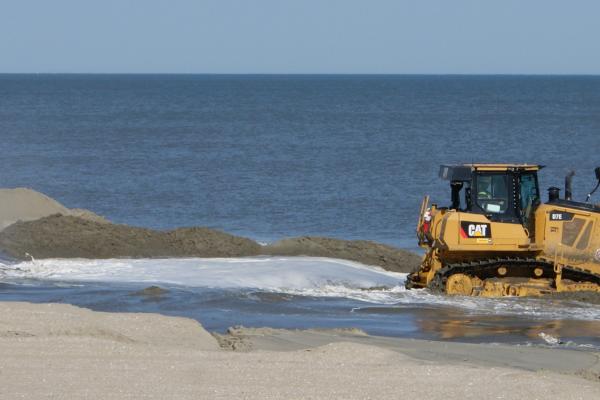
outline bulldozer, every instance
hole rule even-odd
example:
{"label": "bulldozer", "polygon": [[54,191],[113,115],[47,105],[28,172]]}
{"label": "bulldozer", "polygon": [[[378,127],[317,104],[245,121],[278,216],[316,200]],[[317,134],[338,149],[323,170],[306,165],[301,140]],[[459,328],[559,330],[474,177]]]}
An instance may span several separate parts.
{"label": "bulldozer", "polygon": [[594,170],[598,182],[583,203],[572,200],[572,179],[575,172],[570,172],[565,179],[565,193],[562,199],[558,187],[549,187],[547,203],[541,201],[537,174],[544,166],[531,164],[460,164],[440,166],[439,177],[450,182],[450,205],[445,208],[431,203],[428,195],[422,200],[417,227],[418,245],[426,251],[419,267],[408,275],[406,281],[406,289],[425,288],[450,295],[493,297],[510,296],[539,296],[560,292],[600,292],[600,205],[590,204],[590,198],[600,185],[600,166]]}

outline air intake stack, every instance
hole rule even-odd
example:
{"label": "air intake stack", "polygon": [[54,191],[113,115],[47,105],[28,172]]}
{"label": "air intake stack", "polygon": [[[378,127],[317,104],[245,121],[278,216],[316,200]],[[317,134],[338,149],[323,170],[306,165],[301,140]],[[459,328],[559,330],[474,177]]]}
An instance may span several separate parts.
{"label": "air intake stack", "polygon": [[566,175],[565,180],[565,200],[572,200],[572,179],[575,174],[575,171],[571,171]]}

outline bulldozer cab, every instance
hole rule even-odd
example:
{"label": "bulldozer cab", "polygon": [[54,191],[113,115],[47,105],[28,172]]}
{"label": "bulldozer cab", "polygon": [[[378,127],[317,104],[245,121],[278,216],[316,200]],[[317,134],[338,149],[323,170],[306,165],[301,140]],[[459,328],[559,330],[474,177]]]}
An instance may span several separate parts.
{"label": "bulldozer cab", "polygon": [[451,202],[450,209],[466,212],[482,214],[492,221],[529,225],[534,210],[540,203],[540,196],[537,176],[537,172],[543,166],[523,164],[463,164],[461,165],[441,165],[439,174],[442,179],[450,181],[451,191]]}

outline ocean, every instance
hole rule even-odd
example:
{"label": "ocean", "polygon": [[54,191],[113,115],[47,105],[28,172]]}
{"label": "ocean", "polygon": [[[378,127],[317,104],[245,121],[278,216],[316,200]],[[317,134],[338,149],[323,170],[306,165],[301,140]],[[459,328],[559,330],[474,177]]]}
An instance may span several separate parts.
{"label": "ocean", "polygon": [[[574,197],[582,200],[595,183],[593,168],[600,166],[600,76],[469,76],[239,75],[0,75],[0,187],[29,187],[49,195],[71,208],[87,208],[115,222],[160,229],[201,225],[267,242],[290,236],[315,235],[372,240],[414,250],[417,213],[422,196],[429,193],[438,204],[449,204],[449,186],[437,177],[439,164],[470,162],[523,162],[543,164],[541,187],[562,186],[566,172],[575,169]],[[600,307],[576,302],[547,303],[540,300],[449,299],[420,292],[403,292],[403,276],[332,260],[272,259],[190,260],[182,268],[178,260],[138,261],[55,260],[0,264],[0,300],[59,301],[107,311],[148,311],[196,318],[210,329],[221,330],[236,324],[293,328],[355,326],[376,334],[452,340],[544,343],[541,333],[562,337],[577,346],[600,346]],[[167,295],[157,299],[130,295],[152,283],[170,289]]]}
{"label": "ocean", "polygon": [[289,236],[318,235],[377,241],[414,249],[417,212],[422,196],[429,193],[440,204],[449,204],[449,187],[437,177],[440,163],[485,162],[526,162],[547,165],[541,174],[541,187],[561,186],[568,169],[576,169],[574,197],[582,200],[595,183],[593,168],[600,166],[600,77],[534,76],[234,76],[207,75],[0,75],[0,187],[30,186],[71,207],[87,208],[116,222],[155,228],[202,225],[268,242]]}

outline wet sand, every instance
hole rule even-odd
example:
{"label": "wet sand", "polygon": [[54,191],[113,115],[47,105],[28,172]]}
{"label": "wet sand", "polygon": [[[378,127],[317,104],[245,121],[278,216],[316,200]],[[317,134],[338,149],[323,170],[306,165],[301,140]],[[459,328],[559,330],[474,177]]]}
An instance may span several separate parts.
{"label": "wet sand", "polygon": [[284,329],[232,327],[223,335],[214,334],[222,348],[241,352],[258,350],[277,351],[291,351],[309,349],[341,341],[379,347],[395,351],[420,361],[450,363],[457,362],[461,364],[490,368],[503,367],[517,368],[529,371],[540,371],[545,370],[570,375],[578,375],[600,384],[600,353],[558,348],[508,345],[502,344],[478,344],[371,336],[358,329],[288,330]]}
{"label": "wet sand", "polygon": [[16,303],[0,303],[0,349],[1,353],[0,388],[3,398],[97,398],[112,399],[145,398],[155,399],[230,398],[260,399],[271,398],[326,398],[353,399],[372,398],[487,399],[510,398],[591,399],[600,397],[599,354],[570,350],[524,347],[462,344],[370,337],[358,331],[339,330],[325,331],[289,331],[266,329],[234,329],[230,334],[248,345],[240,352],[220,348],[217,341],[195,321],[149,314],[117,314],[93,312],[67,305]]}

